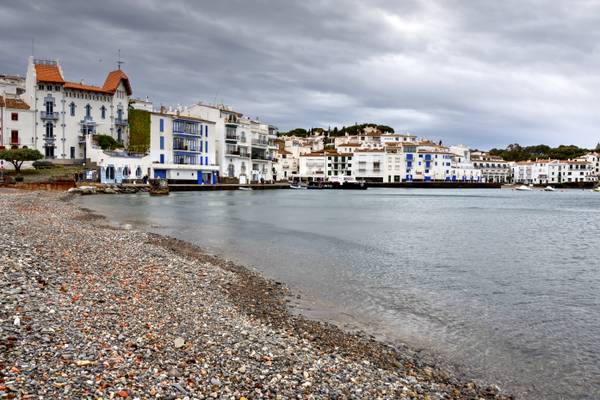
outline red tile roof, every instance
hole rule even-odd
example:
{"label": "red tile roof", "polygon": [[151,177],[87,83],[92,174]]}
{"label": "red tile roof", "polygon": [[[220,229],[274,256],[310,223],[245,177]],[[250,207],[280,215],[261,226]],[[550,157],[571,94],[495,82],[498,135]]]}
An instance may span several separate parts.
{"label": "red tile roof", "polygon": [[116,70],[109,73],[107,77],[103,86],[104,89],[114,93],[117,89],[122,80],[123,81],[128,95],[131,96],[132,94],[131,86],[128,78],[126,74],[121,70]]}
{"label": "red tile roof", "polygon": [[21,109],[26,110],[30,109],[29,105],[22,100],[20,99],[6,98],[5,100],[1,95],[0,98],[0,107],[4,107],[12,109]]}
{"label": "red tile roof", "polygon": [[38,82],[59,83],[65,83],[64,79],[61,74],[58,65],[36,64],[35,67],[37,80]]}
{"label": "red tile roof", "polygon": [[105,94],[113,94],[113,92],[107,90],[101,87],[89,85],[81,84],[73,82],[65,82],[64,87],[66,89],[82,90],[100,93]]}

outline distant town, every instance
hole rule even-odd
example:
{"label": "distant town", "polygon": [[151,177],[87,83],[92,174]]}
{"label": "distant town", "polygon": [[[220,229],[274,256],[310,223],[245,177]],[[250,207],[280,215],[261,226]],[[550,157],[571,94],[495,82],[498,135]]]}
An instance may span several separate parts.
{"label": "distant town", "polygon": [[[287,181],[322,182],[343,178],[376,183],[428,182],[509,183],[542,185],[597,182],[600,176],[600,156],[598,149],[573,153],[573,157],[558,157],[542,152],[539,157],[503,158],[503,154],[523,150],[514,147],[501,151],[483,151],[470,148],[467,144],[446,145],[408,132],[397,132],[389,126],[366,124],[345,128],[298,129],[283,133],[267,122],[246,115],[223,104],[199,103],[181,107],[156,106],[150,99],[136,99],[128,75],[120,68],[110,72],[101,86],[67,80],[59,60],[42,60],[29,57],[25,77],[0,74],[0,151],[25,148],[39,150],[44,162],[63,165],[85,165],[85,180],[114,184],[160,178],[172,183],[200,184],[234,183],[241,184]],[[0,167],[5,170],[11,169],[10,160],[0,160]]]}

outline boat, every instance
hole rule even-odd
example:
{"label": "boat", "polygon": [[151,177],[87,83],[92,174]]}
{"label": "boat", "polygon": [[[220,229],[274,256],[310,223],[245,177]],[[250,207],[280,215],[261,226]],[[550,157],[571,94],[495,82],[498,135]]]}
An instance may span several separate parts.
{"label": "boat", "polygon": [[151,196],[168,195],[169,193],[169,189],[167,180],[163,179],[150,179],[149,182],[150,186],[148,191]]}
{"label": "boat", "polygon": [[530,186],[524,185],[520,185],[522,186],[518,186],[515,190],[520,191],[532,191],[532,188]]}
{"label": "boat", "polygon": [[249,191],[253,191],[253,188],[248,186],[241,186],[237,188],[239,189],[237,190]]}
{"label": "boat", "polygon": [[289,185],[290,189],[307,189],[307,187],[302,185],[299,183],[293,183]]}
{"label": "boat", "polygon": [[550,186],[546,186],[544,189],[544,191],[549,192],[553,192],[557,190],[554,187]]}
{"label": "boat", "polygon": [[331,177],[329,181],[331,185],[331,188],[335,189],[358,190],[366,190],[368,187],[366,182],[356,180],[356,178],[347,176],[335,176]]}
{"label": "boat", "polygon": [[600,193],[600,186],[598,186],[594,188],[593,187],[592,192]]}

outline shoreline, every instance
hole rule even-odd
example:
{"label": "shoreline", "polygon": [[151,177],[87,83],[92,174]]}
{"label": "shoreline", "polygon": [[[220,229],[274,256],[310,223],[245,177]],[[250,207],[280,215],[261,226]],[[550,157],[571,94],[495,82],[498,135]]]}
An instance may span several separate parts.
{"label": "shoreline", "polygon": [[[214,286],[203,286],[204,293],[215,300],[228,318],[236,322],[240,319],[259,331],[267,330],[269,338],[274,337],[291,348],[293,354],[307,352],[324,364],[336,361],[335,371],[351,368],[351,389],[322,371],[324,375],[316,379],[307,379],[307,371],[291,371],[291,375],[298,375],[298,379],[282,384],[281,378],[269,393],[276,395],[281,393],[285,399],[291,393],[301,393],[318,399],[324,393],[317,390],[339,387],[338,398],[468,398],[507,399],[512,397],[501,394],[495,386],[483,388],[461,376],[454,376],[438,366],[430,365],[407,347],[393,347],[362,334],[347,332],[331,324],[310,320],[303,316],[290,313],[287,304],[292,293],[285,285],[265,278],[257,272],[219,257],[206,254],[196,246],[167,236],[135,230],[131,231],[104,224],[105,217],[74,205],[70,200],[73,195],[19,193],[15,191],[0,190],[0,199],[10,196],[25,198],[33,208],[40,208],[42,203],[69,209],[72,215],[66,216],[65,227],[75,236],[79,229],[93,230],[102,238],[122,236],[146,253],[159,253],[162,257],[186,264],[190,270],[186,272],[190,283],[177,283],[185,291],[198,280],[228,277]],[[165,393],[172,393],[176,396],[203,392],[210,396],[216,392],[217,396],[229,394],[215,391],[216,382],[226,380],[222,377],[207,379],[204,389],[180,383],[173,383]],[[254,387],[245,383],[229,387],[232,397],[261,398],[265,393],[265,384],[261,382],[259,392],[245,389]],[[139,262],[131,265],[131,269],[141,273],[146,273],[145,265]],[[273,364],[273,360],[287,356],[262,356],[259,361]],[[189,300],[186,293],[172,293],[172,300]],[[12,371],[6,365],[0,370],[6,382]],[[178,306],[193,314],[195,305],[183,303]],[[209,327],[205,334],[215,341],[219,335]],[[140,391],[123,388],[115,394],[129,390],[127,396],[140,395]],[[113,260],[126,248],[115,248],[109,258]],[[285,368],[272,368],[276,377],[288,372]],[[87,268],[91,274],[100,273],[87,265],[80,265],[80,269]],[[224,319],[220,312],[210,313],[210,318]],[[238,367],[238,376],[246,375],[246,367]],[[357,381],[358,376],[372,375],[368,381]],[[138,284],[135,276],[127,276],[131,283]],[[160,285],[161,281],[154,281],[150,282],[145,285]],[[172,272],[179,274],[182,270],[178,265]],[[113,273],[109,262],[106,268]],[[163,305],[154,304],[160,311]],[[232,389],[236,389],[240,392],[234,395]],[[255,341],[249,347],[259,344]]]}

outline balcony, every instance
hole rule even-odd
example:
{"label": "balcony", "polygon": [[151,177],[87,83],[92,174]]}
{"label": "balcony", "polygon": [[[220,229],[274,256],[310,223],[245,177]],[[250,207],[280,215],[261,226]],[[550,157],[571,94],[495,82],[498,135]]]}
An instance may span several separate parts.
{"label": "balcony", "polygon": [[253,154],[251,157],[252,160],[267,161],[272,161],[272,156],[265,155]]}
{"label": "balcony", "polygon": [[232,134],[228,133],[227,135],[226,133],[225,140],[228,141],[235,141],[239,140],[239,136],[235,134]]}
{"label": "balcony", "polygon": [[57,112],[51,112],[41,111],[40,114],[40,116],[42,120],[51,120],[55,121],[58,120],[59,116],[59,113]]}
{"label": "balcony", "polygon": [[117,118],[116,120],[115,118],[115,125],[120,126],[128,126],[128,120],[126,119],[121,118]]}
{"label": "balcony", "polygon": [[56,136],[52,135],[51,136],[45,135],[43,137],[44,141],[48,143],[53,142],[56,140]]}
{"label": "balcony", "polygon": [[268,140],[258,139],[252,139],[251,144],[252,142],[252,146],[260,147],[264,147],[266,148],[269,144]]}

